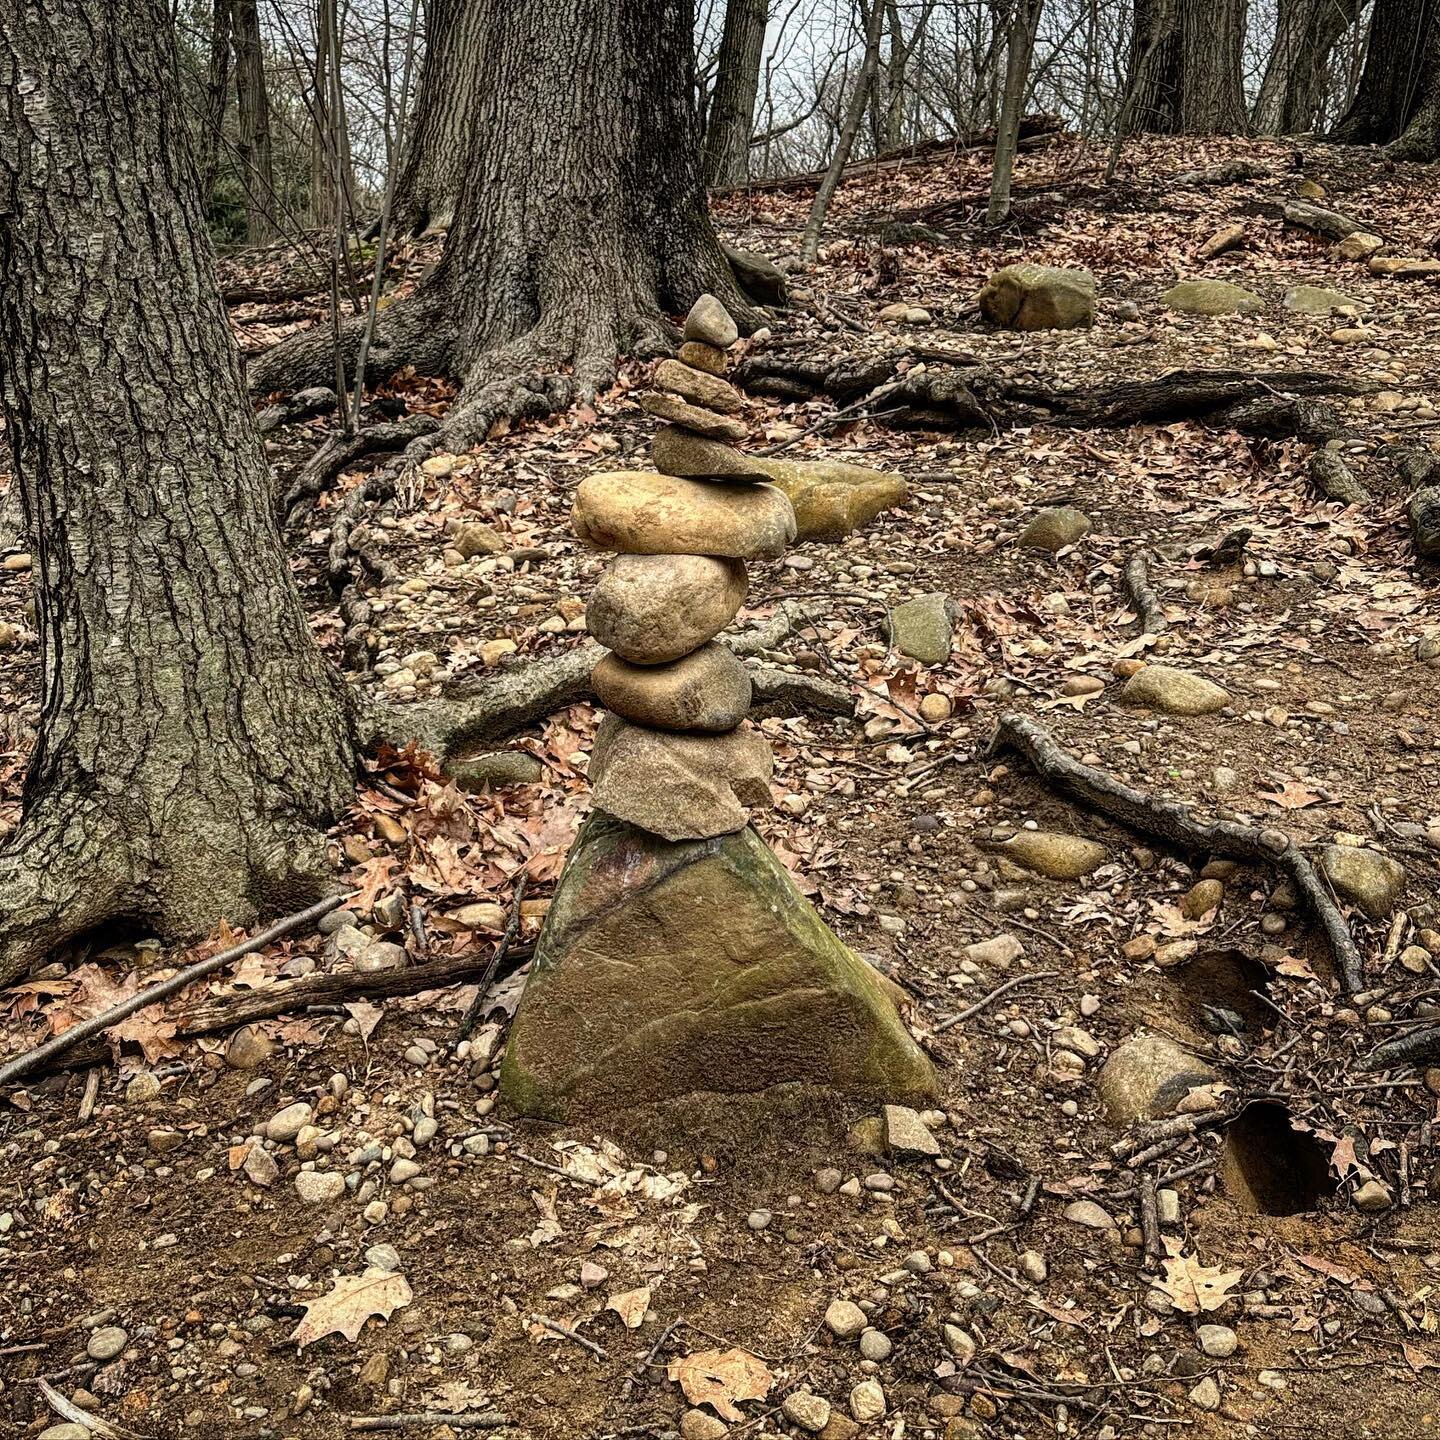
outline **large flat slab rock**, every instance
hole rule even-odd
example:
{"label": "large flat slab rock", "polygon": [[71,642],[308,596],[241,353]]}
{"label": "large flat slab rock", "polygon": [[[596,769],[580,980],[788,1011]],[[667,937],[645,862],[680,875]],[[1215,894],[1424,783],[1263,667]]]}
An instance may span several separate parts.
{"label": "large flat slab rock", "polygon": [[908,486],[902,477],[864,466],[834,461],[797,461],[771,457],[761,461],[775,486],[789,497],[796,516],[797,540],[834,542],[843,539],[875,519],[883,511],[907,500]]}
{"label": "large flat slab rock", "polygon": [[674,844],[594,812],[576,841],[543,927],[527,988],[511,1032],[501,1075],[502,1097],[519,1114],[567,1121],[700,1093],[752,1094],[798,1082],[887,1101],[920,1100],[936,1093],[934,1071],[895,1011],[881,978],[833,934],[752,829],[708,841]]}

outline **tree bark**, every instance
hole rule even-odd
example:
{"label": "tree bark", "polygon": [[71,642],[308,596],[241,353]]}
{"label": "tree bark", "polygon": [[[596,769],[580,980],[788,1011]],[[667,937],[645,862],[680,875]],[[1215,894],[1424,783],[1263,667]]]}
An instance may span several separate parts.
{"label": "tree bark", "polygon": [[175,936],[251,921],[268,908],[294,909],[327,887],[323,827],[350,802],[356,746],[349,694],[314,645],[275,525],[267,464],[253,426],[203,224],[177,75],[172,25],[160,0],[68,0],[64,5],[13,7],[0,24],[0,396],[36,553],[43,692],[40,729],[25,783],[23,822],[0,858],[0,984],[54,945],[117,920]]}
{"label": "tree bark", "polygon": [[1015,0],[1007,41],[1006,78],[997,130],[991,189],[987,212],[987,224],[1002,225],[1010,216],[1014,161],[1018,142],[1021,113],[1029,78],[1032,56],[1043,0]]}
{"label": "tree bark", "polygon": [[1388,144],[1399,158],[1422,160],[1435,158],[1440,151],[1440,0],[1376,0],[1372,15],[1364,69],[1354,102],[1335,128],[1333,140],[1353,144]]}
{"label": "tree bark", "polygon": [[1277,8],[1277,27],[1275,40],[1252,114],[1252,126],[1258,133],[1280,135],[1310,132],[1319,117],[1330,56],[1335,44],[1358,16],[1361,0],[1294,0]]}
{"label": "tree bark", "polygon": [[312,68],[310,216],[313,227],[324,230],[343,223],[347,214],[353,212],[355,187],[343,88],[339,81],[337,63],[341,52],[337,0],[315,0],[316,44]]}
{"label": "tree bark", "polygon": [[[435,436],[417,444],[465,448],[484,439],[498,420],[542,416],[610,384],[620,352],[656,353],[672,348],[676,333],[665,317],[684,312],[702,293],[712,291],[744,322],[752,313],[737,288],[709,221],[691,93],[693,0],[472,0],[466,64],[475,67],[476,85],[460,198],[441,258],[415,295],[383,312],[366,367],[375,379],[409,362],[426,373],[458,374],[465,392]],[[262,392],[324,381],[332,368],[329,336],[305,332],[263,356],[251,370],[252,389]],[[347,371],[353,368],[359,325],[342,326]]]}
{"label": "tree bark", "polygon": [[237,154],[241,182],[246,194],[246,241],[257,246],[273,239],[277,232],[269,101],[257,0],[233,0],[233,36],[239,131]]}
{"label": "tree bark", "polygon": [[704,162],[706,179],[709,186],[743,185],[749,177],[749,154],[768,15],[768,0],[729,0],[717,63],[717,75],[705,136]]}
{"label": "tree bark", "polygon": [[1154,133],[1243,134],[1247,126],[1242,73],[1245,0],[1137,0],[1130,54],[1128,130]]}
{"label": "tree bark", "polygon": [[459,0],[430,0],[426,7],[426,50],[418,95],[396,191],[393,223],[400,235],[420,235],[428,230],[447,228],[452,222],[471,143],[472,120],[480,84],[480,46],[484,30],[482,7]]}
{"label": "tree bark", "polygon": [[206,110],[201,120],[197,151],[197,164],[202,205],[207,205],[219,171],[219,158],[229,86],[232,36],[232,0],[214,0],[206,90]]}

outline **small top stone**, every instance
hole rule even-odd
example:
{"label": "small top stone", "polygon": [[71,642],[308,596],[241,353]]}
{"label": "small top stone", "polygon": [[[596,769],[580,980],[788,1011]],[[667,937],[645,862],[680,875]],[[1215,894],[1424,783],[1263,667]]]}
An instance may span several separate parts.
{"label": "small top stone", "polygon": [[837,1299],[830,1304],[824,1316],[824,1324],[839,1339],[850,1339],[858,1336],[868,1327],[868,1321],[863,1311],[852,1301]]}
{"label": "small top stone", "polygon": [[699,341],[713,346],[721,350],[726,350],[738,340],[738,329],[733,319],[718,298],[711,294],[705,293],[697,300],[686,317],[683,334],[686,341]]}
{"label": "small top stone", "polygon": [[1018,538],[1017,544],[1024,548],[1042,549],[1054,553],[1074,544],[1093,528],[1091,520],[1083,511],[1071,506],[1059,506],[1040,510],[1028,523]]}
{"label": "small top stone", "polygon": [[893,1155],[939,1156],[941,1149],[929,1129],[916,1111],[908,1107],[897,1105],[885,1105],[883,1112],[886,1146]]}
{"label": "small top stone", "polygon": [[292,1142],[303,1127],[311,1123],[313,1116],[313,1108],[307,1102],[297,1102],[283,1108],[272,1117],[266,1128],[267,1137],[273,1141],[284,1143]]}

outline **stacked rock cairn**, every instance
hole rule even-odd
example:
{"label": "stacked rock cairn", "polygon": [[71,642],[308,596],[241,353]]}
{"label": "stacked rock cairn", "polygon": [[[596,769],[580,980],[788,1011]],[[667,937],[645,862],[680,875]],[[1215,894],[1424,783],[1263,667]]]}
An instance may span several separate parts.
{"label": "stacked rock cairn", "polygon": [[749,804],[768,803],[772,752],[761,733],[743,725],[751,704],[751,682],[745,666],[716,636],[730,624],[748,594],[747,560],[777,557],[796,535],[790,501],[732,443],[746,438],[741,396],[724,377],[727,350],[738,339],[735,322],[715,297],[702,296],[686,318],[680,358],[661,361],[641,405],[665,423],[653,439],[655,471],[598,473],[582,482],[574,506],[574,527],[587,544],[620,552],[600,580],[586,610],[590,632],[609,652],[593,670],[592,688],[610,715],[601,723],[588,772],[597,808],[668,840],[703,839],[743,828]]}

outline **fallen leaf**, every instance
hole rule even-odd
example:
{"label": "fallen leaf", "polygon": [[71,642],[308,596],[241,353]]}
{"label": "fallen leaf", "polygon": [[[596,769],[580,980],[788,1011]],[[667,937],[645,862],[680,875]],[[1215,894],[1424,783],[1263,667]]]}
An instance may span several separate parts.
{"label": "fallen leaf", "polygon": [[736,1403],[747,1400],[764,1400],[775,1382],[772,1373],[758,1357],[738,1347],[723,1351],[711,1350],[690,1355],[670,1362],[668,1373],[670,1379],[679,1383],[691,1406],[709,1404],[722,1419],[735,1424],[744,1418]]}
{"label": "fallen leaf", "polygon": [[1322,803],[1322,797],[1295,781],[1286,781],[1281,785],[1259,791],[1262,798],[1282,809],[1296,810]]}
{"label": "fallen leaf", "polygon": [[383,1008],[365,1000],[347,1002],[344,1007],[348,1015],[355,1021],[361,1039],[368,1039],[373,1033],[383,1017]]}
{"label": "fallen leaf", "polygon": [[356,1341],[367,1319],[376,1315],[388,1322],[395,1310],[408,1305],[413,1298],[411,1288],[403,1275],[371,1267],[362,1276],[340,1276],[328,1294],[315,1301],[302,1302],[306,1313],[290,1337],[300,1348],[330,1334],[341,1334],[352,1343]]}
{"label": "fallen leaf", "polygon": [[606,1308],[615,1311],[627,1328],[632,1330],[639,1328],[643,1321],[651,1300],[651,1290],[647,1287],[641,1287],[631,1290],[614,1294],[609,1297]]}
{"label": "fallen leaf", "polygon": [[1242,1270],[1222,1271],[1219,1267],[1203,1266],[1195,1256],[1173,1255],[1164,1261],[1165,1277],[1156,1287],[1167,1295],[1176,1309],[1187,1314],[1196,1314],[1219,1309],[1230,1298],[1228,1291],[1238,1284],[1243,1274]]}

